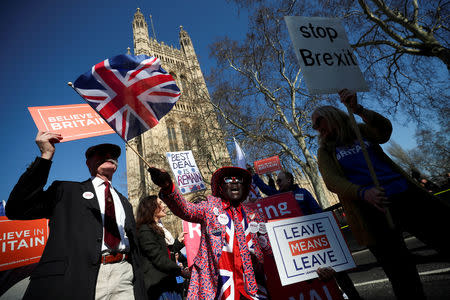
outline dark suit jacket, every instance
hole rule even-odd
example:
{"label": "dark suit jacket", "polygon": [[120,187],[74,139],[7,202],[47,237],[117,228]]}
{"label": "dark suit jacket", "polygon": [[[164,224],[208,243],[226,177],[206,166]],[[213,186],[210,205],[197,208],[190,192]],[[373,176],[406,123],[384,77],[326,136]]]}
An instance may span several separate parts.
{"label": "dark suit jacket", "polygon": [[[49,219],[50,234],[40,262],[31,275],[31,281],[23,299],[94,299],[97,276],[99,270],[103,230],[101,215],[97,199],[91,180],[82,182],[56,181],[45,191],[43,189],[46,183],[52,162],[38,157],[21,177],[11,193],[6,206],[6,214],[8,218],[13,219],[25,220],[43,218]],[[118,193],[126,214],[125,231],[129,239],[131,259],[135,276],[134,281],[135,300],[145,299],[145,294],[141,272],[138,267],[141,263],[137,245],[135,223],[131,205],[124,196]],[[86,192],[92,192],[95,196],[91,199],[85,199],[82,195]]]}
{"label": "dark suit jacket", "polygon": [[138,240],[143,259],[143,268],[145,285],[146,289],[150,289],[152,298],[158,293],[166,291],[172,291],[176,289],[176,281],[175,277],[180,275],[181,271],[180,267],[175,262],[170,259],[164,236],[159,235],[145,224],[140,227],[138,231]]}

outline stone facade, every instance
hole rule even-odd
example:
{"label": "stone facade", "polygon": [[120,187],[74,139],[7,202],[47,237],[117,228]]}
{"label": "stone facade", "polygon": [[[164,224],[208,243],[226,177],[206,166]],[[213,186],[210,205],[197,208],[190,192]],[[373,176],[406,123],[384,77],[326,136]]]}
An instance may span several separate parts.
{"label": "stone facade", "polygon": [[[149,37],[148,26],[144,16],[138,7],[132,23],[135,55],[143,54],[158,57],[161,61],[161,66],[173,76],[182,92],[182,95],[172,110],[160,122],[157,126],[130,141],[129,145],[138,151],[149,164],[156,167],[170,170],[165,156],[166,152],[192,150],[198,166],[208,187],[212,173],[219,167],[232,164],[226,146],[224,136],[217,121],[217,117],[211,104],[205,81],[190,37],[181,25],[179,35],[180,49],[168,45],[153,38]],[[127,146],[126,152],[127,170],[128,196],[135,210],[142,195],[157,194],[159,190],[152,182],[148,173],[146,164],[139,158],[131,148]],[[174,235],[181,232],[181,221],[170,213],[164,219],[164,224]],[[201,198],[208,194],[209,190],[201,192],[188,194],[187,199]]]}

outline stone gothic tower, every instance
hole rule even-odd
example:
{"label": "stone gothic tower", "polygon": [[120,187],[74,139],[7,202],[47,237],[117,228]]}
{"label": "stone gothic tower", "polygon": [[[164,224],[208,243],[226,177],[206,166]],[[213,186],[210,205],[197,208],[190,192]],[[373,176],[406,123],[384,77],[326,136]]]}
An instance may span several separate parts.
{"label": "stone gothic tower", "polygon": [[[182,95],[172,110],[160,122],[157,126],[130,141],[129,144],[134,148],[152,165],[169,170],[170,168],[165,157],[166,152],[192,150],[196,161],[206,183],[208,184],[212,174],[217,168],[231,163],[228,151],[225,144],[224,135],[219,126],[216,115],[210,100],[203,74],[200,67],[191,38],[185,30],[180,26],[179,40],[181,49],[174,48],[149,36],[147,23],[144,16],[138,7],[132,23],[135,55],[143,54],[158,57],[161,61],[161,66],[173,76],[181,90]],[[128,196],[135,209],[141,196],[151,194],[157,194],[158,190],[151,180],[146,166],[128,146],[126,151],[127,167]],[[180,232],[179,220],[168,215],[164,221],[166,227],[173,233]],[[186,199],[200,198],[204,197],[205,191],[187,195]]]}

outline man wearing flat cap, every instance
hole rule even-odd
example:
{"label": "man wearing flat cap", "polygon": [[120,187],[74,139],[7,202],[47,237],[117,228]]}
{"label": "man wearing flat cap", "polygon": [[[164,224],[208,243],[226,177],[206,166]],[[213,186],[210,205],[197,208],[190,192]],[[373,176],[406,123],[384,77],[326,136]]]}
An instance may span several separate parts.
{"label": "man wearing flat cap", "polygon": [[263,216],[259,211],[248,208],[242,204],[248,195],[251,182],[251,175],[247,170],[236,167],[224,167],[215,171],[211,179],[212,196],[207,196],[207,200],[196,204],[187,202],[175,187],[168,173],[163,170],[153,168],[149,168],[152,179],[161,189],[159,196],[167,205],[174,214],[187,221],[201,224],[201,238],[200,245],[197,255],[194,259],[187,299],[264,299],[267,295],[264,286],[264,275],[262,264],[264,253],[271,253]]}
{"label": "man wearing flat cap", "polygon": [[44,191],[55,150],[54,144],[59,142],[62,138],[61,134],[39,131],[35,140],[41,153],[20,178],[10,195],[5,209],[8,219],[27,220],[45,218],[49,219],[49,236],[41,259],[31,275],[31,280],[23,299],[137,299],[145,299],[143,280],[139,267],[140,261],[136,239],[135,223],[131,203],[111,186],[112,177],[117,168],[117,159],[120,155],[121,150],[119,146],[111,144],[102,144],[90,147],[86,152],[86,162],[91,178],[83,182],[55,181]]}

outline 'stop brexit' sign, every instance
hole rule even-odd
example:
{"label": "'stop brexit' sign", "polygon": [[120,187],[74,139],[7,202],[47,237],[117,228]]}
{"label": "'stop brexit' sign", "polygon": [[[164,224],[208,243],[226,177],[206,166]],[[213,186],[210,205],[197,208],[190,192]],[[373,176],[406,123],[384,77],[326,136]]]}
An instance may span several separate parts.
{"label": "'stop brexit' sign", "polygon": [[294,48],[297,57],[301,66],[309,92],[312,94],[320,94],[335,93],[345,88],[355,91],[368,91],[368,87],[360,70],[359,66],[350,46],[344,29],[339,19],[315,17],[285,16],[285,20]]}

